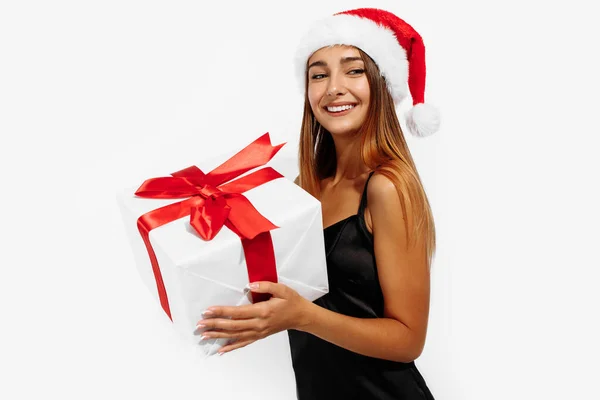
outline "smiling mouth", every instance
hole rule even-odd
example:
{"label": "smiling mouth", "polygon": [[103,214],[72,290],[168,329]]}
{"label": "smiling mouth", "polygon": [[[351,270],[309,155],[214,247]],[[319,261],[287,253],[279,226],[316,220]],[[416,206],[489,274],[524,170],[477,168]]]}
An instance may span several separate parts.
{"label": "smiling mouth", "polygon": [[353,109],[356,106],[352,104],[352,105],[332,106],[328,106],[324,107],[328,112],[333,113],[339,113]]}

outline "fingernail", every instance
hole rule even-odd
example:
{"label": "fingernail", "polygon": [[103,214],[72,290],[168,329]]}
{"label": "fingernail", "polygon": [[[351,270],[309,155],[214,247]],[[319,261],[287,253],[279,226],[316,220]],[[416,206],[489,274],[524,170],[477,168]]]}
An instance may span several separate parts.
{"label": "fingernail", "polygon": [[210,338],[210,337],[206,335],[202,335],[201,338],[201,340],[205,340]]}
{"label": "fingernail", "polygon": [[218,352],[218,355],[221,356],[226,353],[224,352]]}
{"label": "fingernail", "polygon": [[210,316],[214,314],[211,310],[206,310],[201,313],[204,316]]}
{"label": "fingernail", "polygon": [[258,289],[259,285],[258,283],[249,283],[248,286],[251,289]]}
{"label": "fingernail", "polygon": [[196,329],[200,329],[205,327],[207,325],[201,324],[197,324],[196,327]]}

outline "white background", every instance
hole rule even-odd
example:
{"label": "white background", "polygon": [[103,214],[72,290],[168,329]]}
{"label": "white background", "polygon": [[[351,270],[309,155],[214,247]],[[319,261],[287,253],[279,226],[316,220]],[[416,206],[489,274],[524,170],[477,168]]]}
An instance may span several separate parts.
{"label": "white background", "polygon": [[381,1],[222,2],[121,0],[117,1],[3,2],[0,8],[0,111],[2,203],[0,397],[8,399],[207,399],[293,399],[295,390],[285,332],[243,350],[204,362],[182,345],[137,275],[116,206],[115,190],[193,164],[194,160],[240,148],[268,130],[276,143],[288,141],[280,157],[284,174],[293,178],[302,104],[291,63],[296,42],[310,21],[342,10],[367,6],[388,9],[410,22],[425,38],[428,64],[427,99],[441,108],[444,125],[437,135],[424,140],[408,139],[437,220],[438,250],[433,270],[430,322],[426,347],[417,364],[437,400],[600,398],[597,384],[600,330],[598,324],[599,215],[597,137],[598,58],[595,13],[576,2],[551,2]]}

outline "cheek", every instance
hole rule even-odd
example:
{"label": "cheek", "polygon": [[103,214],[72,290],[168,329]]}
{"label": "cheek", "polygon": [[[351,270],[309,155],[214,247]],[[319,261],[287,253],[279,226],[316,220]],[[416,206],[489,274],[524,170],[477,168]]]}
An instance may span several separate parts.
{"label": "cheek", "polygon": [[309,87],[307,93],[307,98],[308,96],[309,103],[314,114],[319,107],[319,103],[321,96],[319,92],[313,88]]}
{"label": "cheek", "polygon": [[367,80],[365,78],[365,80],[357,89],[358,93],[360,93],[361,100],[365,103],[368,103],[370,99],[370,88]]}

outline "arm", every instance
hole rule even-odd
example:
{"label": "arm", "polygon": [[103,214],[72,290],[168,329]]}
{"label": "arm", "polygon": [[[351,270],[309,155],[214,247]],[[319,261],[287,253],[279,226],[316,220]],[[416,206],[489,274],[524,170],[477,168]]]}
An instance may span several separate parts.
{"label": "arm", "polygon": [[384,298],[384,318],[363,319],[346,316],[317,306],[283,284],[268,282],[256,282],[249,286],[255,293],[270,293],[274,296],[268,301],[250,305],[233,307],[223,306],[209,307],[198,327],[206,330],[203,336],[213,338],[232,338],[238,341],[220,350],[226,352],[245,346],[255,341],[286,329],[295,329],[308,332],[346,349],[368,356],[402,362],[411,362],[420,355],[425,343],[429,306],[429,274],[424,244],[418,241],[411,250],[407,250],[402,210],[400,199],[394,185],[385,177],[375,174],[371,179],[368,189],[369,207],[371,216],[378,275]]}
{"label": "arm", "polygon": [[363,319],[346,316],[320,307],[312,303],[305,307],[304,316],[298,329],[308,332],[339,346],[367,356],[403,362],[410,362],[417,358],[422,352],[425,342],[429,309],[430,282],[429,271],[424,246],[421,242],[407,251],[406,236],[400,199],[393,183],[385,177],[375,174],[371,179],[367,192],[371,217],[378,274],[384,298],[384,318]]}

